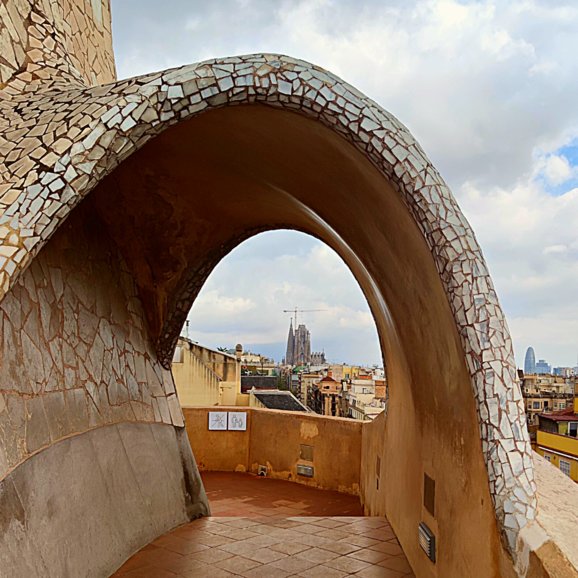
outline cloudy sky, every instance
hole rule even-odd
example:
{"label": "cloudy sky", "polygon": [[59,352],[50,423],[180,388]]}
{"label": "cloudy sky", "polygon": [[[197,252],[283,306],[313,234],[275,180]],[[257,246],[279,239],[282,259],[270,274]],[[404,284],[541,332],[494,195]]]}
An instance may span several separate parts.
{"label": "cloudy sky", "polygon": [[[121,78],[220,56],[260,52],[284,53],[321,65],[342,77],[396,115],[412,131],[452,189],[481,243],[510,325],[520,366],[528,344],[554,365],[576,365],[578,351],[578,106],[576,99],[578,92],[578,3],[572,0],[461,1],[447,0],[198,0],[112,0],[117,68]],[[211,346],[231,345],[239,341],[261,352],[281,357],[289,319],[281,310],[295,306],[327,310],[303,316],[313,335],[313,349],[324,349],[332,361],[381,362],[376,333],[362,294],[339,258],[323,245],[298,233],[278,232],[256,237],[238,248],[215,269],[191,313],[191,337]],[[330,292],[311,283],[321,269],[332,280]]]}

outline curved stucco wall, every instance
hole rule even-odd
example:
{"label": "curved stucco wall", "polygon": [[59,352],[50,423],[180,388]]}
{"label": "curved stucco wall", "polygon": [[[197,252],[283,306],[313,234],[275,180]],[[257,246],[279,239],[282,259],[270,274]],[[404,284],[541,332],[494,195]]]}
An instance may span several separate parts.
{"label": "curved stucco wall", "polygon": [[206,496],[187,440],[171,374],[160,365],[150,341],[140,299],[124,261],[90,206],[85,204],[60,228],[0,303],[0,576],[105,576],[114,570],[131,554],[162,533],[208,511]]}
{"label": "curved stucco wall", "polygon": [[26,577],[101,578],[111,575],[126,559],[157,537],[199,515],[208,513],[198,498],[203,494],[200,482],[191,482],[198,474],[186,439],[171,426],[160,424],[134,424],[124,423],[100,427],[61,441],[32,457],[0,482],[0,578]]}

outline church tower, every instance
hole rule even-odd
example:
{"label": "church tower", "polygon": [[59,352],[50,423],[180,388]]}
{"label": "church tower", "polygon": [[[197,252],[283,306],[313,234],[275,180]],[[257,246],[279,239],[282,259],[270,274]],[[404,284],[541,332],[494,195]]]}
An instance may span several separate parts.
{"label": "church tower", "polygon": [[292,319],[291,319],[289,331],[288,335],[285,362],[288,365],[294,365],[295,338],[292,323]]}

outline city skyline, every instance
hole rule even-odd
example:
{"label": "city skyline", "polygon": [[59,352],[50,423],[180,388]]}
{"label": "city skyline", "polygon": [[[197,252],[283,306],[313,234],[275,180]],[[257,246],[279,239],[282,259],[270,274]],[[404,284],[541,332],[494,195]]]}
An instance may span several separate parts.
{"label": "city skyline", "polygon": [[[578,91],[578,65],[574,57],[577,45],[578,5],[562,1],[517,3],[437,1],[417,2],[301,2],[266,3],[254,0],[208,3],[174,0],[171,10],[158,10],[158,3],[147,0],[112,2],[117,67],[120,78],[226,54],[265,52],[285,53],[328,68],[390,110],[412,131],[450,186],[482,247],[512,334],[517,365],[523,367],[525,350],[530,344],[554,365],[573,365],[578,349],[578,318],[574,292],[578,277],[578,234],[571,224],[578,216],[578,111],[571,96]],[[257,338],[269,321],[252,315],[245,330],[248,343],[282,344],[287,328]],[[203,304],[213,310],[256,299],[261,291],[234,292],[231,285]],[[322,292],[296,303],[310,308],[324,300]],[[266,257],[262,270],[277,264],[267,247],[258,250]],[[226,342],[235,343],[236,327],[231,327]],[[287,272],[277,277],[277,286],[283,290]],[[348,303],[343,301],[335,306],[348,314]],[[365,316],[368,311],[355,308],[349,314]],[[234,259],[222,263],[235,268]],[[203,335],[210,328],[201,324]]]}

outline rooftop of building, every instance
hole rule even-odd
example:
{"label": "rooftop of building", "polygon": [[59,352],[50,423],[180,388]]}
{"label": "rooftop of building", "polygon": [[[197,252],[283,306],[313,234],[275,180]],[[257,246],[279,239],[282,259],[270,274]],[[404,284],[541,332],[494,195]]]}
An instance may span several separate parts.
{"label": "rooftop of building", "polygon": [[554,421],[558,422],[563,421],[578,421],[578,414],[575,412],[573,407],[562,410],[549,413],[542,413],[538,414],[540,418],[548,419]]}
{"label": "rooftop of building", "polygon": [[219,355],[229,358],[233,361],[237,361],[235,355],[230,353],[226,351],[222,351],[208,347],[204,345],[194,341],[187,337],[183,336],[179,336],[177,345],[184,343],[186,343],[192,346],[198,347]]}
{"label": "rooftop of building", "polygon": [[258,390],[251,393],[268,409],[273,409],[289,411],[300,411],[305,412],[309,410],[289,391],[277,390]]}

